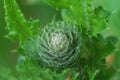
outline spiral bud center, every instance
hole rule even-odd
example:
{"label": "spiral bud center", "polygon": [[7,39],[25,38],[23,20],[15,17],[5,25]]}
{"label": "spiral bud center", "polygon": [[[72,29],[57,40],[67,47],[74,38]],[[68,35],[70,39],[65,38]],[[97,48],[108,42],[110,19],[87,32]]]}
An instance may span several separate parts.
{"label": "spiral bud center", "polygon": [[64,48],[65,44],[67,44],[68,39],[67,39],[66,35],[59,32],[59,33],[58,33],[55,32],[51,34],[51,45],[54,50],[57,51],[63,48]]}

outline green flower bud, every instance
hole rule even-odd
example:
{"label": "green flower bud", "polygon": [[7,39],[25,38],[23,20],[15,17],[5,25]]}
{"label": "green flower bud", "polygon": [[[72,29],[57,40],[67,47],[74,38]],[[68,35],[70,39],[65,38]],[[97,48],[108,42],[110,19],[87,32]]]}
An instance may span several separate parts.
{"label": "green flower bud", "polygon": [[[41,61],[46,65],[52,67],[59,67],[63,68],[74,65],[74,62],[75,64],[77,57],[78,59],[78,54],[80,53],[80,49],[81,39],[80,33],[76,26],[75,26],[71,24],[67,23],[60,21],[62,22],[58,22],[51,24],[49,24],[42,29],[41,30],[39,34],[36,38],[32,40],[32,43],[36,44],[34,45],[33,46],[35,46],[33,50],[33,47],[31,50],[33,51],[26,50],[30,52],[27,54],[34,54],[34,58],[35,57]],[[31,46],[32,48],[32,44]]]}

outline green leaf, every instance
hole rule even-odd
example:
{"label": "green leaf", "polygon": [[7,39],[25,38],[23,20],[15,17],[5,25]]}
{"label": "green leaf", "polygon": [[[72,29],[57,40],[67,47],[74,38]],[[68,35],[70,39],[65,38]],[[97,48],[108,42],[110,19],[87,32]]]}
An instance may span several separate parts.
{"label": "green leaf", "polygon": [[[31,27],[26,20],[19,7],[17,3],[16,4],[16,0],[4,0],[5,13],[5,17],[6,23],[7,24],[6,28],[8,31],[9,32],[8,35],[6,35],[9,39],[13,40],[18,41],[21,43],[33,36],[34,32],[35,31],[31,29],[34,29],[32,28]],[[30,25],[38,26],[38,25],[34,25],[34,22],[36,24],[36,22],[33,21],[33,24]]]}
{"label": "green leaf", "polygon": [[91,32],[92,30],[91,35],[92,36],[96,36],[96,34],[100,33],[105,30],[107,29],[106,22],[104,20],[94,19],[91,26]]}
{"label": "green leaf", "polygon": [[119,37],[120,35],[119,31],[120,27],[120,22],[119,24],[120,18],[120,7],[119,3],[120,5],[120,0],[113,0],[115,1],[111,0],[94,0],[93,8],[95,8],[99,6],[101,6],[106,10],[111,12],[111,15],[108,20],[109,21],[108,24],[109,28],[110,28],[108,33]]}
{"label": "green leaf", "polygon": [[106,10],[104,10],[102,6],[97,6],[99,7],[95,8],[95,13],[98,17],[98,18],[102,19],[106,18],[111,15],[111,12]]}

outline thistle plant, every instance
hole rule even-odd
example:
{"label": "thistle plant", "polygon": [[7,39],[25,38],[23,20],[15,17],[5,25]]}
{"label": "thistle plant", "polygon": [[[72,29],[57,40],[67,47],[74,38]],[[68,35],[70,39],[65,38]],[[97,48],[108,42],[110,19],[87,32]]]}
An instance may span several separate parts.
{"label": "thistle plant", "polygon": [[[100,5],[97,6],[93,4],[94,0],[57,0],[59,1],[53,0],[45,0],[45,3],[51,5],[61,13],[61,16],[62,20],[52,22],[47,24],[43,27],[39,24],[39,20],[26,20],[19,7],[16,1],[17,0],[4,0],[5,14],[5,18],[7,26],[8,33],[6,37],[10,39],[10,40],[17,41],[19,44],[17,51],[20,55],[18,62],[14,72],[18,74],[19,78],[17,79],[15,74],[14,75],[12,71],[6,75],[10,74],[10,76],[11,80],[65,80],[110,80],[113,75],[117,72],[115,68],[113,66],[109,68],[106,66],[106,57],[112,53],[120,53],[117,49],[116,45],[119,40],[115,37],[104,37],[102,34],[103,31],[107,30],[107,26],[109,18],[108,17],[113,14],[112,13],[112,12],[106,10]],[[7,80],[9,79],[0,74],[0,79]],[[119,64],[118,60],[115,64]],[[2,71],[4,72],[4,68]]]}

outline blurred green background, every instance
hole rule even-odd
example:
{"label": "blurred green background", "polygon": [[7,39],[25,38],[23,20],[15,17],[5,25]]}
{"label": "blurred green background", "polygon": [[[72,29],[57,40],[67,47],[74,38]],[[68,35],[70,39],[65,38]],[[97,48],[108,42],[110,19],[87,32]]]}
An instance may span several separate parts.
{"label": "blurred green background", "polygon": [[[41,26],[43,26],[48,23],[52,21],[52,18],[53,20],[56,16],[56,19],[60,19],[60,13],[50,6],[42,1],[43,0],[17,0],[18,3],[22,11],[26,18],[27,19],[33,18],[34,19],[39,19],[40,21]],[[5,17],[3,2],[5,0],[0,0],[0,66],[5,66],[12,67],[17,63],[18,53],[15,53],[14,50],[15,49],[17,48],[17,42],[15,43],[9,40],[4,37],[7,33],[7,31],[5,29],[6,23],[5,25],[4,15]],[[120,0],[97,0],[95,1],[99,3],[96,5],[102,5],[104,9],[111,11],[112,11],[113,15],[109,17],[110,19],[108,26],[111,28],[104,33],[114,35],[119,37],[120,35],[120,31],[119,33],[120,27]]]}

